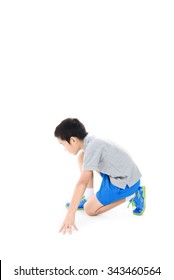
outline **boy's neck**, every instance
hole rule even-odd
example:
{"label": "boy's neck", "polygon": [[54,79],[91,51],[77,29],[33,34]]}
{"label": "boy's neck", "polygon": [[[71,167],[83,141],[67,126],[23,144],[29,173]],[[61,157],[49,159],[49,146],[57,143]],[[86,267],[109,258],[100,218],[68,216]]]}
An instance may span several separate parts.
{"label": "boy's neck", "polygon": [[84,150],[84,138],[83,140],[79,140],[79,150]]}

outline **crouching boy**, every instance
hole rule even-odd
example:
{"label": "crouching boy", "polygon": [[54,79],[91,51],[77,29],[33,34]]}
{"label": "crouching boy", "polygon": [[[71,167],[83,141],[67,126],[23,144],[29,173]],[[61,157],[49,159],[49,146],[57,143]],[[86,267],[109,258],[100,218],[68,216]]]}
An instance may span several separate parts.
{"label": "crouching boy", "polygon": [[[77,230],[75,223],[75,214],[77,209],[83,209],[89,215],[93,216],[101,214],[127,201],[131,202],[135,208],[133,214],[138,215],[142,215],[145,209],[145,187],[140,186],[140,182],[141,174],[137,166],[130,156],[124,150],[113,143],[93,136],[89,136],[83,124],[77,118],[67,118],[60,123],[56,128],[54,134],[57,138],[60,144],[64,146],[65,150],[75,155],[78,154],[78,161],[81,173],[80,177],[75,187],[73,196],[71,202],[66,204],[68,211],[60,230],[60,232],[66,233],[67,231],[71,233],[73,228]],[[95,171],[99,172],[102,178],[101,186],[98,192],[94,195],[93,186],[93,172]]]}

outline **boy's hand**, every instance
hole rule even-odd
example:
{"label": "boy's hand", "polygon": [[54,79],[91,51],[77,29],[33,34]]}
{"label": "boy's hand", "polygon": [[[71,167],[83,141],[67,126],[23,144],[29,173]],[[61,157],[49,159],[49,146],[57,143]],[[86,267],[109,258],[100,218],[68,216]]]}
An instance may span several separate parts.
{"label": "boy's hand", "polygon": [[75,217],[70,215],[67,215],[59,231],[60,233],[61,231],[64,235],[66,232],[70,232],[68,233],[72,234],[72,229],[75,228],[73,229],[78,230],[75,224]]}
{"label": "boy's hand", "polygon": [[93,176],[93,172],[91,171],[82,171],[80,178],[76,185],[71,202],[69,207],[68,212],[64,221],[59,231],[60,233],[61,231],[64,235],[67,232],[72,233],[72,229],[78,230],[75,224],[75,214],[79,204],[85,191],[87,184],[88,186],[89,181],[92,177]]}

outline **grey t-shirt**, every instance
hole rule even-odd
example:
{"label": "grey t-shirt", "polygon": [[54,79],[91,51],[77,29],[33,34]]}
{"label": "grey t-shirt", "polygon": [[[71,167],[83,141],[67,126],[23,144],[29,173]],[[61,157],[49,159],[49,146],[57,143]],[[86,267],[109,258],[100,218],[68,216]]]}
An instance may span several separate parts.
{"label": "grey t-shirt", "polygon": [[84,139],[84,151],[83,170],[97,170],[105,174],[109,175],[111,183],[116,186],[124,189],[127,185],[131,187],[133,185],[141,178],[141,174],[138,168],[132,159],[128,154],[128,153],[121,148],[117,146],[117,145],[106,140],[100,139],[93,136],[87,135]]}

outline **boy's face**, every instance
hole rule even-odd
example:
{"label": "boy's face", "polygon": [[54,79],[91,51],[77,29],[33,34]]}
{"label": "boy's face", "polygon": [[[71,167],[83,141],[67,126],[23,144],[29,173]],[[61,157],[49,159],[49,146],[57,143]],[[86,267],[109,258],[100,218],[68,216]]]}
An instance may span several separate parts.
{"label": "boy's face", "polygon": [[64,146],[65,150],[74,155],[76,155],[79,151],[81,148],[81,146],[79,140],[75,137],[71,137],[70,139],[70,143],[69,143],[65,140],[63,140],[59,138],[58,139],[59,143]]}

